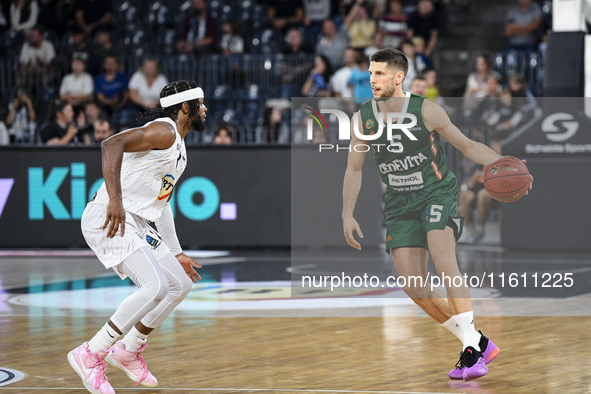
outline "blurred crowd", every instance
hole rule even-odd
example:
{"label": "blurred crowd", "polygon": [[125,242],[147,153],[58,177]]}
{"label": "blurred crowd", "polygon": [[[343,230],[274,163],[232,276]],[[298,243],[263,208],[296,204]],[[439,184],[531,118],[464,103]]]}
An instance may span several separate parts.
{"label": "blurred crowd", "polygon": [[[3,57],[19,59],[10,91],[0,103],[0,144],[43,144],[54,145],[98,143],[125,128],[140,125],[139,114],[144,108],[159,106],[159,91],[170,81],[161,69],[163,59],[178,56],[206,60],[218,56],[233,64],[232,72],[237,75],[247,74],[243,55],[271,54],[302,59],[296,66],[282,65],[281,86],[223,85],[205,94],[212,98],[210,111],[213,119],[205,136],[193,143],[290,143],[289,97],[337,97],[357,105],[371,95],[367,58],[381,48],[397,47],[408,57],[410,68],[402,88],[438,102],[452,113],[458,109],[446,106],[437,83],[437,44],[452,19],[453,0],[243,0],[223,1],[209,0],[129,0],[122,3],[103,0],[3,0],[0,4],[0,49]],[[532,97],[523,76],[513,75],[510,82],[492,71],[491,59],[483,54],[476,59],[474,72],[467,79],[465,96],[471,98],[513,96]],[[533,51],[548,27],[538,5],[530,0],[519,0],[519,6],[508,16],[506,33],[510,39],[510,49]],[[224,97],[235,103],[237,96],[246,98],[243,103],[224,110]],[[127,68],[129,56],[139,59],[139,67]],[[487,110],[467,103],[466,108],[485,115]],[[188,72],[184,79],[192,79],[195,75]]]}

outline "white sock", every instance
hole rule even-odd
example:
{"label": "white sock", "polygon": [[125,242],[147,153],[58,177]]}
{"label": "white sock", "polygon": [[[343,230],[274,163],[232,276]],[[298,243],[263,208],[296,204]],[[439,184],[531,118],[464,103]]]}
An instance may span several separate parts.
{"label": "white sock", "polygon": [[440,325],[445,328],[451,332],[453,334],[461,341],[461,335],[460,326],[456,322],[455,316],[453,316],[445,322]]}
{"label": "white sock", "polygon": [[107,322],[96,334],[88,343],[90,352],[95,354],[100,351],[105,351],[109,349],[114,343],[118,341],[121,335],[116,332]]}
{"label": "white sock", "polygon": [[452,316],[458,326],[457,328],[460,333],[459,337],[462,342],[464,351],[468,346],[472,346],[475,349],[481,351],[479,344],[481,338],[481,334],[475,330],[474,325],[473,311],[467,312]]}
{"label": "white sock", "polygon": [[125,350],[129,352],[136,352],[147,340],[148,335],[143,334],[138,331],[134,325],[131,329],[123,339],[122,342],[125,346]]}

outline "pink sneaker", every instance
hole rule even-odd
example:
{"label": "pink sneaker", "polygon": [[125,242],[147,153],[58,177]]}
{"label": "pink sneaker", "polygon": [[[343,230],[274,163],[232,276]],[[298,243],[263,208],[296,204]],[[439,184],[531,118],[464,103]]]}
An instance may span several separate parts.
{"label": "pink sneaker", "polygon": [[125,372],[132,381],[136,382],[136,387],[140,384],[147,387],[156,387],[158,383],[157,379],[149,372],[145,361],[141,354],[147,346],[146,342],[135,352],[129,352],[125,350],[125,346],[121,341],[119,341],[110,348],[105,360],[108,364]]}
{"label": "pink sneaker", "polygon": [[70,364],[80,377],[84,385],[88,391],[94,394],[115,394],[114,390],[108,381],[105,373],[107,366],[104,360],[108,352],[106,351],[97,352],[96,354],[91,353],[87,341],[80,346],[68,353],[67,358]]}

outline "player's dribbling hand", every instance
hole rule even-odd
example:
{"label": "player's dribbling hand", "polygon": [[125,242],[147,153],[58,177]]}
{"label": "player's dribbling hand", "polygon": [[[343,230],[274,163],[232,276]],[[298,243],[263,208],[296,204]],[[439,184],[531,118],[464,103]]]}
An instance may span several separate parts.
{"label": "player's dribbling hand", "polygon": [[107,238],[113,238],[116,236],[120,225],[121,229],[120,236],[123,237],[125,230],[125,225],[126,213],[122,201],[110,200],[107,207],[106,215],[106,219],[104,224],[102,228],[103,230],[110,224],[107,234]]}
{"label": "player's dribbling hand", "polygon": [[351,216],[343,219],[344,236],[345,236],[348,245],[361,251],[361,246],[353,236],[353,231],[356,230],[360,238],[364,237],[362,231],[361,233],[360,227],[357,221]]}
{"label": "player's dribbling hand", "polygon": [[182,266],[184,270],[194,283],[197,283],[201,278],[195,268],[202,268],[202,266],[197,263],[192,259],[183,253],[178,254],[180,255],[176,255],[177,259]]}
{"label": "player's dribbling hand", "polygon": [[[531,174],[530,172],[530,182],[529,189],[527,192],[526,190],[526,195],[527,195],[530,189],[531,191],[533,187],[533,183],[534,179],[532,175]],[[524,159],[521,160],[525,165],[526,161],[525,159]]]}

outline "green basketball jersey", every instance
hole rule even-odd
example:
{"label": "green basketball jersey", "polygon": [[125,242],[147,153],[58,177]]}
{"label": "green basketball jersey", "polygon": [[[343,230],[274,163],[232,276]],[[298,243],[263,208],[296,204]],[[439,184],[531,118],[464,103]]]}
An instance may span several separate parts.
{"label": "green basketball jersey", "polygon": [[[404,104],[401,112],[415,115],[417,119],[417,125],[407,130],[415,137],[416,141],[407,136],[400,128],[395,128],[392,133],[392,140],[388,141],[387,132],[387,113],[383,114],[383,123],[382,133],[378,139],[366,141],[374,152],[375,160],[382,180],[388,187],[388,192],[407,193],[422,189],[448,176],[447,159],[440,143],[440,136],[435,132],[429,132],[422,120],[422,108],[424,97],[406,93]],[[362,104],[360,110],[363,132],[364,136],[378,134],[379,127],[377,102],[373,99]],[[410,117],[398,120],[404,123],[411,123]]]}

